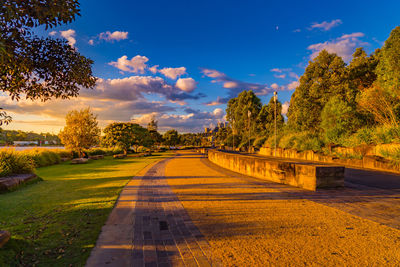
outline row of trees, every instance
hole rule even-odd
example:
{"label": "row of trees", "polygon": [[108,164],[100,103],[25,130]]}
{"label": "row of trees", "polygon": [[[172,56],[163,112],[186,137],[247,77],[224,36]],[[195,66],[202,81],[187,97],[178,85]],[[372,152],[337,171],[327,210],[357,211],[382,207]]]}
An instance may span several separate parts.
{"label": "row of trees", "polygon": [[[400,27],[395,27],[382,48],[369,55],[361,48],[357,48],[350,63],[346,64],[340,56],[323,50],[314,60],[309,62],[291,99],[286,122],[281,114],[282,106],[280,102],[276,103],[277,114],[278,144],[283,147],[292,147],[299,143],[310,142],[304,149],[317,149],[324,145],[336,144],[350,146],[373,142],[375,132],[380,132],[380,142],[389,142],[396,138],[400,139]],[[266,141],[271,145],[275,145],[273,136],[275,104],[273,97],[268,104],[262,105],[261,100],[251,91],[243,91],[237,97],[230,100],[227,107],[227,119],[232,127],[228,129],[220,129],[216,136],[217,143],[228,145],[236,144],[236,147],[247,147],[249,142],[255,146],[260,146]]]}
{"label": "row of trees", "polygon": [[90,107],[82,110],[69,112],[66,117],[66,125],[59,135],[61,141],[67,149],[70,149],[82,154],[83,150],[88,149],[94,146],[111,147],[117,147],[123,150],[125,154],[132,148],[137,152],[139,147],[154,148],[154,146],[175,146],[179,145],[188,146],[198,146],[202,144],[203,139],[201,134],[180,134],[175,130],[170,130],[162,135],[158,132],[158,127],[157,122],[153,118],[148,124],[146,129],[138,124],[129,122],[115,122],[110,124],[103,129],[103,135],[101,135],[101,130],[98,125],[97,117],[91,112]]}

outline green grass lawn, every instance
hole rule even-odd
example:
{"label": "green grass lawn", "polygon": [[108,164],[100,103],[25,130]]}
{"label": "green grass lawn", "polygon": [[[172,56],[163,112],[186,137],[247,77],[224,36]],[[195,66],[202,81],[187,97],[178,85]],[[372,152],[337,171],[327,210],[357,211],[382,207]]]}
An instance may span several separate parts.
{"label": "green grass lawn", "polygon": [[83,266],[94,246],[101,229],[113,207],[120,192],[129,179],[150,163],[172,154],[169,153],[160,153],[150,157],[140,158],[129,158],[118,160],[107,157],[103,160],[91,161],[87,164],[79,165],[71,165],[67,162],[57,165],[37,169],[36,173],[44,180],[24,187],[16,191],[0,195],[0,229],[12,232],[12,238],[0,251],[0,266]]}

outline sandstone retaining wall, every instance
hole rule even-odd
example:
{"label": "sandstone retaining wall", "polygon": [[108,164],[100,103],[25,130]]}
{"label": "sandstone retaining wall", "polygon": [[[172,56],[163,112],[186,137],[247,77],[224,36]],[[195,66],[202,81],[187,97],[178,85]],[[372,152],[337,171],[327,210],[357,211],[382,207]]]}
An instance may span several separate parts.
{"label": "sandstone retaining wall", "polygon": [[[349,167],[362,168],[384,171],[396,172],[396,173],[400,172],[400,166],[392,163],[391,161],[376,155],[367,155],[360,159],[352,158],[354,159],[340,159],[335,157],[324,155],[311,151],[307,151],[299,152],[295,150],[291,149],[287,149],[277,148],[276,156],[282,158],[286,158],[296,160],[304,160],[342,165]],[[275,154],[274,148],[262,147],[258,153],[259,155],[274,156]]]}
{"label": "sandstone retaining wall", "polygon": [[299,187],[310,190],[315,190],[321,188],[325,188],[344,187],[344,167],[292,162],[280,160],[257,157],[230,153],[214,150],[208,150],[208,159],[212,162],[220,166],[239,173],[258,178]]}

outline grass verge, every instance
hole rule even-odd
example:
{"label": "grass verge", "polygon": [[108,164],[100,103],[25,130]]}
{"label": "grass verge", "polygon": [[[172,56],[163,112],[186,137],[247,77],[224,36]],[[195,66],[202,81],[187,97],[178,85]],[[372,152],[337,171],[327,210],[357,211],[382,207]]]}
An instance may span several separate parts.
{"label": "grass verge", "polygon": [[126,183],[142,169],[149,164],[169,155],[169,153],[159,153],[149,157],[139,158],[113,159],[107,156],[104,160],[91,161],[87,164],[77,165],[70,165],[69,162],[37,169],[36,173],[43,181],[0,196],[0,229],[12,232],[12,238],[0,251],[0,266],[84,266],[91,250],[94,246],[98,236],[122,189]]}

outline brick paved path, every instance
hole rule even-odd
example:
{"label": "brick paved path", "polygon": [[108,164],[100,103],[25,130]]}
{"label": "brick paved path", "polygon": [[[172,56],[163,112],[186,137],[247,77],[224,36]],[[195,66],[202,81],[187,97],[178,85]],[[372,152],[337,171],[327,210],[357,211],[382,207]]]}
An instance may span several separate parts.
{"label": "brick paved path", "polygon": [[[142,180],[134,186],[127,185],[121,195],[129,194],[131,198],[120,198],[109,219],[104,227],[95,247],[88,261],[86,266],[211,266],[219,265],[211,262],[211,249],[207,241],[194,224],[178,199],[169,186],[164,175],[165,166],[168,160],[163,160],[152,167],[141,177],[136,177]],[[128,207],[120,203],[125,201],[129,201]]]}

